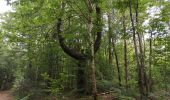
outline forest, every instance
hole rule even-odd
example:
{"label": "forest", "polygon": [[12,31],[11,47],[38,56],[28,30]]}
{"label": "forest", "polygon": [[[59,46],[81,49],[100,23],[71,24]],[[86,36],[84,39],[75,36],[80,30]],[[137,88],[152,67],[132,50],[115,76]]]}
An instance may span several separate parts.
{"label": "forest", "polygon": [[0,14],[0,100],[170,100],[170,0],[3,0],[6,4],[6,6],[10,6],[12,10]]}

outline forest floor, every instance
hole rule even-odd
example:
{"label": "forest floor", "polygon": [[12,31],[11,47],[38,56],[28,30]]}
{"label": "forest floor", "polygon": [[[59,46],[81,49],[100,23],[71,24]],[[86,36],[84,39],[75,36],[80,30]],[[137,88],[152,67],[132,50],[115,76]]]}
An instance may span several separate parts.
{"label": "forest floor", "polygon": [[13,100],[13,97],[10,91],[0,91],[0,100]]}

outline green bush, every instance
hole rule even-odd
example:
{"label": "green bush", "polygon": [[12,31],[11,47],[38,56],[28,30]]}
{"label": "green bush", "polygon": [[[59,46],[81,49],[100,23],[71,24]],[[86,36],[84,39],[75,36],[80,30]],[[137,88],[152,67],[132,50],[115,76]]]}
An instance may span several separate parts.
{"label": "green bush", "polygon": [[98,90],[102,92],[111,90],[112,86],[113,88],[113,83],[109,81],[105,80],[97,80],[97,83],[96,83]]}
{"label": "green bush", "polygon": [[12,70],[10,68],[6,67],[0,67],[0,90],[4,90],[9,89],[12,87],[12,83],[14,79]]}

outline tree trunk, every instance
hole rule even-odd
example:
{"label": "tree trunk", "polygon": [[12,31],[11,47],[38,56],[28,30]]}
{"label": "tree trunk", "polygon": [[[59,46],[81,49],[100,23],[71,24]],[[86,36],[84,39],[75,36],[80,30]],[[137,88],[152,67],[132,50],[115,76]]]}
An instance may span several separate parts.
{"label": "tree trunk", "polygon": [[123,15],[123,23],[124,37],[124,59],[125,73],[125,78],[126,90],[127,92],[128,84],[128,64],[127,51],[127,43],[126,36],[127,38],[126,34],[127,36],[126,31],[125,19],[125,15]]}
{"label": "tree trunk", "polygon": [[[56,30],[54,34],[54,37],[58,40],[59,40],[60,47],[62,48],[64,52],[73,58],[79,61],[85,61],[90,59],[91,61],[92,74],[93,88],[94,97],[97,98],[97,90],[96,86],[95,71],[95,54],[99,49],[101,41],[102,24],[101,23],[101,14],[100,7],[96,6],[96,10],[97,30],[96,38],[94,39],[93,40],[92,31],[93,25],[92,20],[93,22],[92,17],[93,7],[92,7],[93,5],[91,0],[87,0],[88,8],[89,12],[88,19],[88,32],[90,41],[89,45],[90,44],[91,55],[90,55],[91,57],[87,56],[89,55],[88,52],[84,53],[81,52],[76,50],[75,48],[71,48],[67,46],[65,42],[65,38],[61,35],[62,31],[61,27],[64,21],[63,22],[62,17],[64,12],[64,8],[65,4],[63,3],[62,2],[61,9],[61,18],[58,18],[58,21],[56,25],[56,27],[57,25]],[[83,74],[84,73],[83,70],[80,70],[77,72]],[[84,81],[82,80],[78,80],[79,82]],[[80,87],[82,86],[78,86],[76,87]],[[80,76],[76,76],[78,77]],[[79,79],[81,78],[77,78]],[[97,100],[96,98],[95,100]]]}
{"label": "tree trunk", "polygon": [[[168,92],[168,84],[167,71],[168,66],[167,63],[164,67],[164,81],[165,87],[165,91]],[[168,45],[168,33],[166,33],[165,42],[165,50],[166,56],[165,57],[165,61],[168,61],[168,49],[167,51]]]}
{"label": "tree trunk", "polygon": [[92,0],[88,0],[87,3],[88,1],[88,8],[89,12],[88,19],[88,28],[89,40],[90,44],[91,56],[91,64],[90,62],[91,66],[90,64],[92,71],[91,75],[92,79],[92,87],[94,100],[97,100],[97,91],[96,80],[96,76],[95,61],[95,54],[94,50],[95,52],[94,47],[94,41],[92,33],[93,25],[93,20],[92,16],[93,12],[93,7]]}
{"label": "tree trunk", "polygon": [[92,78],[93,92],[94,100],[98,100],[97,97],[97,92],[96,79],[96,74],[95,61],[95,54],[94,56],[93,54],[91,63],[92,71]]}
{"label": "tree trunk", "polygon": [[86,92],[86,88],[85,90],[86,85],[85,72],[84,73],[85,68],[85,64],[84,61],[80,61],[78,62],[77,75],[77,87],[78,93],[83,94]]}
{"label": "tree trunk", "polygon": [[141,100],[144,94],[143,78],[142,75],[143,77],[142,73],[142,69],[140,64],[142,64],[140,62],[138,49],[137,45],[136,34],[136,29],[134,23],[134,21],[132,13],[132,0],[129,0],[130,13],[130,17],[132,26],[133,34],[133,40],[134,44],[135,54],[136,63],[138,71],[138,81],[139,91],[141,95]]}
{"label": "tree trunk", "polygon": [[128,40],[124,39],[124,60],[125,72],[125,76],[126,86],[126,90],[128,86],[128,65],[127,52],[127,41]]}
{"label": "tree trunk", "polygon": [[152,78],[152,30],[150,34],[149,48],[150,52],[149,50],[149,91],[152,92],[152,86],[151,82]]}
{"label": "tree trunk", "polygon": [[115,43],[113,41],[113,46],[115,58],[117,68],[118,74],[119,86],[123,85],[121,83],[121,75],[120,68],[119,61],[117,53],[115,46]]}
{"label": "tree trunk", "polygon": [[113,63],[112,62],[112,48],[110,47],[112,47],[111,43],[112,45],[112,35],[111,37],[112,31],[111,25],[112,23],[111,22],[112,18],[111,20],[112,16],[111,13],[108,13],[108,24],[109,28],[108,35],[109,41],[108,39],[109,44],[108,48],[109,52],[109,64]]}
{"label": "tree trunk", "polygon": [[144,48],[142,38],[142,34],[139,33],[139,29],[138,14],[139,4],[139,0],[136,0],[136,7],[135,11],[136,15],[136,33],[138,37],[139,51],[140,51],[139,56],[140,62],[140,66],[139,70],[141,74],[140,77],[141,75],[141,81],[140,79],[141,83],[142,86],[140,87],[143,87],[142,92],[143,96],[146,96],[147,94],[147,88],[148,84],[146,80],[147,80],[147,77],[145,69],[145,63]]}

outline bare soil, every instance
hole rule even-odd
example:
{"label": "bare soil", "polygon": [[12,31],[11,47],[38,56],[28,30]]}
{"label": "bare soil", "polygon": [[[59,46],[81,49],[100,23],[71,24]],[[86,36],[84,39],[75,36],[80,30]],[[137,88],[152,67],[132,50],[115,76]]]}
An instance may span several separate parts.
{"label": "bare soil", "polygon": [[0,91],[0,100],[14,100],[12,95],[10,91]]}

